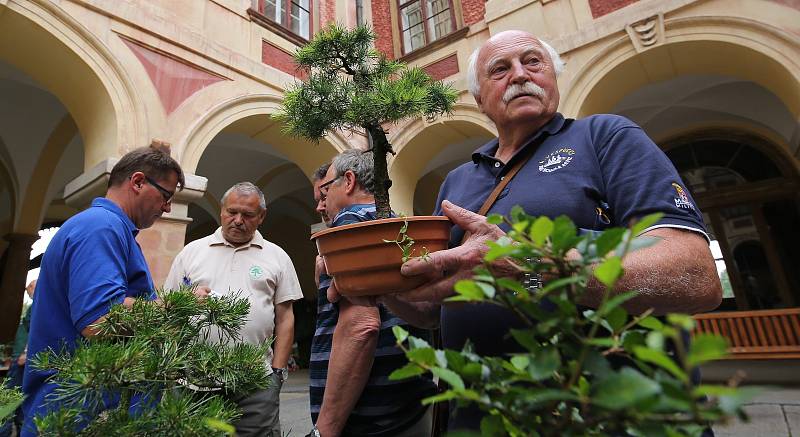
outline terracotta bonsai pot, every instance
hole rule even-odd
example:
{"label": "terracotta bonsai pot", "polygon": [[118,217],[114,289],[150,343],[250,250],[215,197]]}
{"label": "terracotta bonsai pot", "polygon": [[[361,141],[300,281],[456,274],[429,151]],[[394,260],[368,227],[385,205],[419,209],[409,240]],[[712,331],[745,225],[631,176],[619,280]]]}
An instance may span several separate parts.
{"label": "terracotta bonsai pot", "polygon": [[319,253],[323,257],[328,273],[335,277],[337,288],[342,295],[349,296],[376,295],[410,290],[424,283],[424,278],[415,279],[404,277],[399,273],[402,262],[402,250],[393,242],[388,243],[383,240],[395,240],[406,219],[408,223],[407,234],[415,240],[412,256],[419,256],[426,247],[429,253],[447,248],[450,232],[451,223],[446,217],[432,216],[416,216],[412,217],[383,219],[358,223],[327,229],[313,234],[311,238],[316,240]]}

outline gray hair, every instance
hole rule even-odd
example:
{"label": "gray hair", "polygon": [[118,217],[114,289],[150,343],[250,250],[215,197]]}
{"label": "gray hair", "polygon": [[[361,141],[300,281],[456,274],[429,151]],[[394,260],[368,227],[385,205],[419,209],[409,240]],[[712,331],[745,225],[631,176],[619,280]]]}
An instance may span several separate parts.
{"label": "gray hair", "polygon": [[224,194],[221,203],[223,206],[230,193],[235,192],[241,195],[257,195],[259,199],[259,205],[262,211],[266,210],[266,206],[265,197],[263,193],[257,186],[250,182],[245,181],[237,183],[228,189]]}
{"label": "gray hair", "polygon": [[374,167],[373,154],[369,151],[365,151],[358,149],[350,149],[341,153],[334,158],[331,164],[335,171],[335,177],[339,177],[349,170],[353,172],[359,185],[370,194],[374,194]]}
{"label": "gray hair", "polygon": [[[476,99],[480,94],[480,84],[478,80],[477,61],[478,56],[483,46],[482,44],[481,46],[475,49],[469,59],[468,64],[467,76],[468,90]],[[556,50],[552,46],[542,39],[536,38],[548,54],[551,59],[554,69],[557,78],[564,70],[565,64]]]}

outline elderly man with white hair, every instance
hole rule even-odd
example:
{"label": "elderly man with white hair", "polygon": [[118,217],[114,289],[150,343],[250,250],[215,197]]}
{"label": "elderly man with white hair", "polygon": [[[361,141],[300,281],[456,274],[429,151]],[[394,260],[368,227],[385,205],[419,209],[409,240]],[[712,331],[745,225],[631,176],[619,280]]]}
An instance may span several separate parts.
{"label": "elderly man with white hair", "polygon": [[[435,213],[448,216],[454,223],[448,250],[433,253],[427,261],[411,260],[401,268],[405,276],[426,276],[428,283],[402,295],[403,300],[437,302],[453,294],[454,282],[469,277],[488,249],[485,243],[504,235],[504,228],[486,223],[486,213],[508,215],[513,205],[521,205],[528,214],[555,217],[566,214],[584,231],[599,231],[611,226],[625,226],[649,213],[662,212],[664,218],[641,234],[658,239],[655,245],[631,254],[624,261],[625,274],[618,284],[617,290],[638,290],[640,294],[625,305],[634,314],[653,307],[656,313],[709,311],[721,302],[721,290],[702,217],[671,162],[638,125],[621,116],[602,114],[575,120],[567,119],[557,112],[560,97],[556,79],[564,64],[551,46],[524,31],[505,31],[490,38],[471,57],[468,75],[469,88],[479,107],[497,126],[498,137],[473,152],[472,159],[449,173],[440,190]],[[521,326],[509,311],[490,305],[442,305],[440,321],[444,347],[458,350],[469,340],[481,355],[502,355],[519,350],[508,330]],[[451,419],[449,429],[479,429],[481,413],[460,408]],[[584,305],[593,306],[600,302],[604,287],[594,284]]]}

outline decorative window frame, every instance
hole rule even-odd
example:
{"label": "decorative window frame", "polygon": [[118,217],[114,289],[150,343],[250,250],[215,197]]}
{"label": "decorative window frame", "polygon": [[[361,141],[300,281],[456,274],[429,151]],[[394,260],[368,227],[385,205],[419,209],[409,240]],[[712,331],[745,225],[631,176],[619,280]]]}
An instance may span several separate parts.
{"label": "decorative window frame", "polygon": [[[303,36],[296,33],[282,23],[279,23],[264,14],[266,0],[252,0],[252,5],[247,11],[248,15],[252,21],[262,26],[299,46],[305,45],[314,34],[315,29],[319,27],[317,12],[318,0],[309,0],[308,39]],[[286,8],[286,19],[288,24],[290,19],[291,5],[296,0],[281,0],[290,4]]]}
{"label": "decorative window frame", "polygon": [[[450,4],[450,18],[454,28],[448,33],[431,42],[427,23],[426,6],[427,0],[389,0],[391,3],[391,14],[393,33],[393,45],[395,48],[395,57],[404,59],[411,58],[416,58],[435,49],[430,47],[440,47],[454,40],[460,38],[466,28],[463,23],[463,15],[460,0],[447,0]],[[406,51],[403,34],[401,14],[401,9],[416,1],[420,1],[423,13],[423,26],[426,42],[423,46],[413,50]],[[456,34],[460,35],[459,38],[452,38]]]}

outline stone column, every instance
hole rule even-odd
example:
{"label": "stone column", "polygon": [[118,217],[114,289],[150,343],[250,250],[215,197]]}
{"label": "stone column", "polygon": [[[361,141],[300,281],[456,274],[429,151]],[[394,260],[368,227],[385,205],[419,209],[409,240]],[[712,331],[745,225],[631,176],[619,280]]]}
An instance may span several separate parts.
{"label": "stone column", "polygon": [[5,344],[13,342],[18,324],[20,319],[28,269],[32,244],[38,239],[38,235],[20,234],[12,233],[4,237],[9,243],[6,252],[6,261],[3,267],[3,275],[0,279],[0,306],[5,314],[0,320],[0,344]]}

